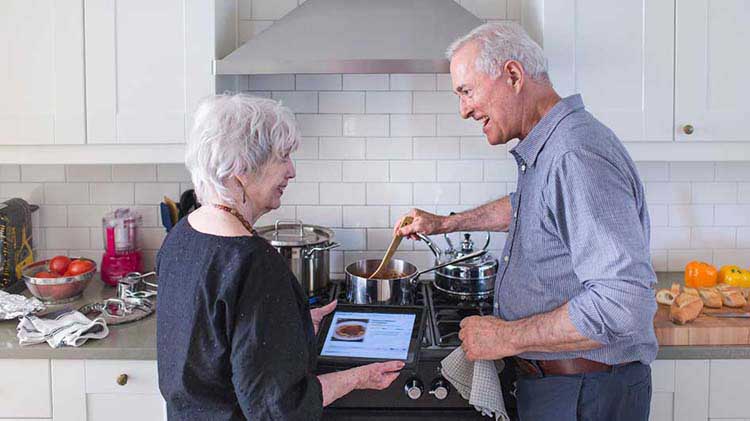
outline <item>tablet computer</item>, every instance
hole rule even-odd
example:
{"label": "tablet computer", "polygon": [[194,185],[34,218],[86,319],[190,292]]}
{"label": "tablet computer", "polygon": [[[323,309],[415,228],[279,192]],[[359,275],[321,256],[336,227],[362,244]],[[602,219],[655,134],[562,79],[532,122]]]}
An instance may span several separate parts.
{"label": "tablet computer", "polygon": [[423,333],[425,314],[425,307],[398,306],[349,305],[337,305],[337,309],[322,320],[318,336],[319,364],[340,367],[351,367],[369,363],[396,360],[404,361],[407,368],[416,366]]}

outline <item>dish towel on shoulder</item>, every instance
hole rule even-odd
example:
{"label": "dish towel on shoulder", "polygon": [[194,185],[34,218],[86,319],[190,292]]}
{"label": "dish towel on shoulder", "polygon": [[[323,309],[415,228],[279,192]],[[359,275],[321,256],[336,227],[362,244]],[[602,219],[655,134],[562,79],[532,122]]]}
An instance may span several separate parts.
{"label": "dish towel on shoulder", "polygon": [[455,388],[460,394],[466,400],[485,416],[492,417],[496,420],[508,421],[509,417],[505,408],[500,380],[498,374],[498,370],[494,361],[484,360],[473,362],[467,360],[462,348],[458,347],[449,355],[441,361],[441,373]]}
{"label": "dish towel on shoulder", "polygon": [[51,347],[56,348],[67,346],[77,347],[82,345],[89,339],[101,339],[107,336],[109,331],[105,321],[100,318],[91,320],[78,311],[69,311],[53,319],[49,319],[32,316],[26,316],[20,319],[17,329],[17,335],[20,345],[29,345],[41,343],[46,341]]}

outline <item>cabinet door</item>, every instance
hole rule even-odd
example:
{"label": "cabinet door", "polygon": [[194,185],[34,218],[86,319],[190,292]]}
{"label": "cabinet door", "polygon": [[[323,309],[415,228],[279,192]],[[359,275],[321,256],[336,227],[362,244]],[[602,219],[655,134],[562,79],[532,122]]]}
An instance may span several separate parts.
{"label": "cabinet door", "polygon": [[0,361],[0,371],[1,375],[0,388],[0,418],[12,417],[23,418],[49,418],[52,414],[50,403],[50,373],[48,360],[27,360],[5,359]]}
{"label": "cabinet door", "polygon": [[85,143],[84,79],[83,0],[2,0],[0,4],[0,56],[2,60],[0,67],[0,145],[25,145]]}
{"label": "cabinet door", "polygon": [[[677,0],[676,28],[675,109],[675,129],[677,140],[724,141],[750,141],[746,125],[750,114],[750,104],[747,100],[750,95],[750,80],[747,76],[747,69],[750,65],[750,56],[746,53],[750,38],[750,2],[743,0]],[[693,128],[692,135],[686,128],[689,124]]]}
{"label": "cabinet door", "polygon": [[588,110],[609,127],[624,141],[673,141],[673,65],[674,11],[673,3],[668,1],[572,0],[544,1],[542,40],[549,63],[550,75],[553,85],[562,96],[580,92]]}
{"label": "cabinet door", "polygon": [[86,91],[88,143],[184,143],[191,118],[191,113],[200,98],[212,93],[211,61],[212,57],[211,30],[212,2],[201,0],[130,0],[126,1],[106,0],[85,0],[86,76]]}

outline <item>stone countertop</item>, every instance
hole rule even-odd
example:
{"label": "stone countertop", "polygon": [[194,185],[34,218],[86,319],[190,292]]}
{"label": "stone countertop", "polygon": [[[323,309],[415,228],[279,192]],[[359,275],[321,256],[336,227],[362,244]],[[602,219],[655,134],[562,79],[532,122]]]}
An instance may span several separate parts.
{"label": "stone countertop", "polygon": [[[105,359],[156,360],[156,316],[152,315],[141,320],[126,324],[110,326],[109,336],[101,340],[90,340],[79,348],[67,347],[54,349],[45,343],[36,345],[20,347],[16,335],[17,320],[0,321],[0,359]],[[750,346],[662,346],[656,359],[750,359]],[[115,289],[104,284],[97,278],[93,279],[81,299],[65,305],[50,307],[49,311],[65,308],[78,308],[85,304],[98,301],[115,295]],[[682,282],[683,276],[682,272],[660,272],[657,288],[668,288],[672,282]]]}

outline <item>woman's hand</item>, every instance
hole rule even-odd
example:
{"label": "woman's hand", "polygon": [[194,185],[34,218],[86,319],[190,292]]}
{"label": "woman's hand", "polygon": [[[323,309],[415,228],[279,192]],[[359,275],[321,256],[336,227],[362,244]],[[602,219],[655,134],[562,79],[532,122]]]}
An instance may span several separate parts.
{"label": "woman's hand", "polygon": [[389,361],[382,363],[374,363],[352,369],[352,371],[356,371],[357,377],[356,389],[370,389],[381,390],[386,388],[399,376],[399,372],[404,366],[404,362],[400,361]]}
{"label": "woman's hand", "polygon": [[332,302],[325,306],[311,310],[310,313],[314,328],[315,335],[317,335],[320,323],[323,317],[329,314],[335,310],[337,304],[337,300],[332,301]]}

